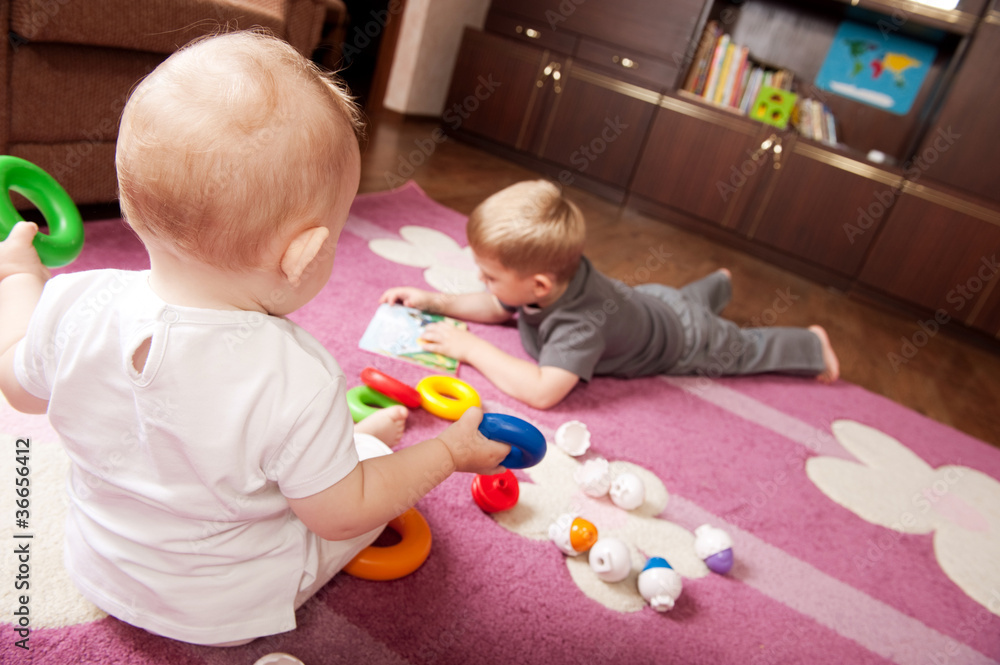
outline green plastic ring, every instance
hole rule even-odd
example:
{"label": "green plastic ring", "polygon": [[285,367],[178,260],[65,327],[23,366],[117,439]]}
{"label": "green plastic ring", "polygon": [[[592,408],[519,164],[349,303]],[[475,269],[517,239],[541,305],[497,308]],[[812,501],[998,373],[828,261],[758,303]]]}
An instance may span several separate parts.
{"label": "green plastic ring", "polygon": [[49,227],[49,233],[38,233],[34,239],[34,246],[43,264],[49,267],[60,267],[71,263],[81,252],[84,240],[84,231],[82,219],[78,210],[71,198],[55,179],[39,167],[21,158],[5,155],[0,157],[0,188],[3,193],[0,197],[0,240],[6,239],[13,228],[22,219],[11,201],[9,192],[14,191],[28,199],[43,215]]}
{"label": "green plastic ring", "polygon": [[401,404],[401,403],[365,385],[361,385],[347,390],[347,400],[352,419],[356,423],[374,413],[379,409]]}

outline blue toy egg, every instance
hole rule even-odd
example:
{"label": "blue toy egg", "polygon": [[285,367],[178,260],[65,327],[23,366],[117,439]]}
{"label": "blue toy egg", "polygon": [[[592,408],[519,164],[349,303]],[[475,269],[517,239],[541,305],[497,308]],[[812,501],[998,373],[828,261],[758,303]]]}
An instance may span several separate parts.
{"label": "blue toy egg", "polygon": [[643,569],[643,571],[655,568],[665,568],[672,569],[672,567],[664,558],[660,557],[650,557],[647,562]]}
{"label": "blue toy egg", "polygon": [[733,552],[732,548],[728,548],[710,556],[704,559],[706,566],[715,573],[722,574],[726,574],[732,569],[734,561]]}

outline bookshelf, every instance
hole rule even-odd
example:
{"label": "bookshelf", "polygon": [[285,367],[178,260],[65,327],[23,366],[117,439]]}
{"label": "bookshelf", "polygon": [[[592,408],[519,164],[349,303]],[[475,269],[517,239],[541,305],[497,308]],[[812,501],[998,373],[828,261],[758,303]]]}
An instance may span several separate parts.
{"label": "bookshelf", "polygon": [[[994,84],[1000,77],[1000,0],[960,0],[954,9],[938,9],[909,0],[676,0],[573,0],[494,0],[483,31],[468,29],[455,69],[447,109],[474,97],[481,76],[494,72],[504,91],[477,103],[479,110],[447,129],[448,133],[546,174],[564,184],[581,187],[651,215],[733,245],[816,280],[859,296],[925,315],[947,305],[949,292],[983,255],[1000,254],[1000,172],[993,166],[1000,142],[992,111],[1000,100]],[[833,45],[846,43],[844,24],[858,24],[924,49],[919,85],[910,85],[905,109],[880,108],[868,99],[833,93],[823,79]],[[797,94],[801,107],[785,129],[752,119],[757,100],[752,90],[768,76],[771,87]],[[949,317],[1000,339],[1000,289],[992,282]],[[708,57],[724,58],[729,51],[729,68],[719,59],[716,89],[707,94]],[[888,78],[908,69],[880,54],[877,71]],[[953,128],[964,137],[940,151],[942,139]],[[725,35],[732,46],[716,54],[719,37]]]}

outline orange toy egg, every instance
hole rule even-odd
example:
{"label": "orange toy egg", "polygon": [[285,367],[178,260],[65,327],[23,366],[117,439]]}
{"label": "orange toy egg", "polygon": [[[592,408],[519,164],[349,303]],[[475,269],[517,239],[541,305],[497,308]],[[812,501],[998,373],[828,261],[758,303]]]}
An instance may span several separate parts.
{"label": "orange toy egg", "polygon": [[596,526],[583,518],[578,517],[573,520],[570,530],[570,543],[574,550],[578,552],[582,552],[591,548],[598,541],[598,532]]}

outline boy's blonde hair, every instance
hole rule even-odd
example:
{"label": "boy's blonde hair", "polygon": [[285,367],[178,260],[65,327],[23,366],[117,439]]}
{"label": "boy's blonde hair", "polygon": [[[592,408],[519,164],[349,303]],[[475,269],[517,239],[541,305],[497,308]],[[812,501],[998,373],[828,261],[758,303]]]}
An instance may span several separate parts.
{"label": "boy's blonde hair", "polygon": [[576,205],[564,197],[559,187],[545,180],[535,180],[516,183],[488,197],[471,213],[467,226],[468,243],[474,252],[498,261],[507,269],[514,270],[524,275],[553,273],[559,283],[569,282],[577,269],[583,252],[586,232],[583,215]]}
{"label": "boy's blonde hair", "polygon": [[197,41],[172,55],[136,87],[124,109],[115,156],[122,214],[143,240],[166,242],[185,255],[230,271],[255,269],[278,233],[291,224],[313,222],[340,196],[353,196],[355,192],[340,191],[346,168],[351,167],[362,125],[360,111],[341,83],[325,75],[286,42],[259,32],[234,32]]}

